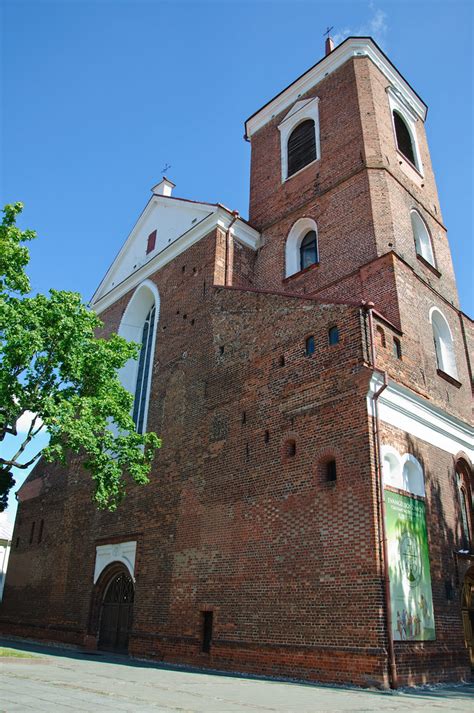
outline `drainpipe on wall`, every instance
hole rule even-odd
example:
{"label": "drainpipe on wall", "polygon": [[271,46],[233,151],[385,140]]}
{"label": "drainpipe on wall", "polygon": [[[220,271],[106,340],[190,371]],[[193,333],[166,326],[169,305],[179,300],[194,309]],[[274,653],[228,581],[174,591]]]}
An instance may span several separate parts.
{"label": "drainpipe on wall", "polygon": [[230,232],[233,226],[236,221],[240,216],[238,211],[233,211],[232,213],[233,217],[226,232],[225,247],[225,262],[224,281],[224,285],[226,286],[230,285],[229,267],[230,239]]}
{"label": "drainpipe on wall", "polygon": [[376,365],[376,357],[373,320],[373,314],[374,302],[364,302],[362,306],[367,314],[369,326],[370,354],[370,360],[373,369],[383,376],[383,385],[372,395],[375,454],[375,464],[377,477],[378,507],[382,551],[386,630],[387,636],[388,664],[389,672],[389,682],[392,689],[398,688],[398,679],[393,636],[390,585],[388,566],[388,553],[385,512],[380,432],[380,422],[378,410],[378,399],[389,384],[386,371],[378,369]]}

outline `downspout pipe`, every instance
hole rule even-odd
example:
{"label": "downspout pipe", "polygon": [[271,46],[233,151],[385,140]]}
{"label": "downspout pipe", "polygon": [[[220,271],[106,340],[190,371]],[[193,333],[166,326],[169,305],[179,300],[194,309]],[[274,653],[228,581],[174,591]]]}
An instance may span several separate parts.
{"label": "downspout pipe", "polygon": [[378,406],[378,400],[388,385],[388,379],[386,371],[377,368],[376,363],[375,335],[374,331],[373,310],[375,306],[372,302],[364,302],[362,306],[367,315],[369,330],[370,352],[370,360],[373,370],[382,375],[383,382],[379,389],[372,395],[373,413],[373,420],[375,451],[375,463],[377,479],[378,507],[381,542],[382,546],[382,557],[385,615],[385,623],[387,639],[388,665],[389,680],[390,688],[398,689],[398,678],[394,645],[389,571],[388,566],[388,548],[386,526],[383,479],[380,430],[380,422]]}
{"label": "downspout pipe", "polygon": [[230,275],[230,248],[231,230],[233,226],[236,221],[240,216],[238,211],[232,211],[232,219],[228,227],[226,232],[225,245],[225,255],[224,278],[224,286],[230,286],[231,282]]}

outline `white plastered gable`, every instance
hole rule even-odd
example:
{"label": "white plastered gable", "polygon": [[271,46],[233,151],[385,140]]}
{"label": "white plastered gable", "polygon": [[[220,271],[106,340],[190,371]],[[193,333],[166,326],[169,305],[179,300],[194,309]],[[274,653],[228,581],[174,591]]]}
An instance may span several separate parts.
{"label": "white plastered gable", "polygon": [[[288,179],[288,153],[287,148],[288,140],[292,132],[299,124],[308,119],[313,120],[315,125],[316,156],[315,160],[319,160],[321,155],[320,150],[319,104],[319,98],[315,97],[304,100],[300,100],[295,103],[282,121],[278,127],[280,134],[281,168],[282,174],[282,183]],[[300,170],[305,170],[306,166]]]}
{"label": "white plastered gable", "polygon": [[[215,211],[215,207],[210,204],[203,204],[154,195],[148,203],[98,288],[93,298],[93,303],[97,302],[104,296],[145,265],[186,232],[191,230]],[[156,240],[154,249],[147,254],[147,244],[148,236],[156,230]]]}

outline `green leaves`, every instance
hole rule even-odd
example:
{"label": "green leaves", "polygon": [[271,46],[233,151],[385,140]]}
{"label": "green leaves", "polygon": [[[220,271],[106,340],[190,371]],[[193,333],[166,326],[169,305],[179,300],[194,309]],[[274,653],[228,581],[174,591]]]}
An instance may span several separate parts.
{"label": "green leaves", "polygon": [[[38,415],[16,453],[11,459],[0,457],[0,511],[5,505],[5,496],[11,486],[11,468],[24,468],[29,464],[22,460],[23,452],[43,422],[50,436],[50,443],[42,452],[46,460],[64,462],[71,453],[80,455],[94,482],[95,500],[99,508],[116,509],[125,494],[127,481],[147,484],[155,451],[162,444],[155,433],[137,434],[131,414],[133,397],[119,382],[118,370],[139,353],[139,345],[129,343],[114,333],[106,339],[95,336],[103,325],[99,318],[88,310],[77,293],[51,290],[49,295],[26,296],[29,290],[29,282],[24,269],[29,259],[28,249],[19,244],[36,236],[30,231],[21,232],[14,222],[22,207],[19,203],[4,208],[4,219],[0,229],[0,442],[8,435],[16,435],[16,422],[27,410]],[[33,462],[42,454],[37,452]]]}

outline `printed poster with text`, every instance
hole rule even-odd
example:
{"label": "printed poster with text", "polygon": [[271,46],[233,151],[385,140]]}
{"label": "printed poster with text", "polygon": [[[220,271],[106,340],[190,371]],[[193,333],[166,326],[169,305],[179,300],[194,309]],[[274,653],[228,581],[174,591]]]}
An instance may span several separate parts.
{"label": "printed poster with text", "polygon": [[425,503],[414,498],[385,490],[385,505],[391,602],[394,641],[410,640],[435,640],[435,630],[425,510]]}

